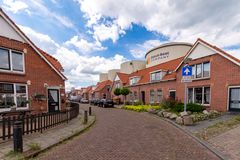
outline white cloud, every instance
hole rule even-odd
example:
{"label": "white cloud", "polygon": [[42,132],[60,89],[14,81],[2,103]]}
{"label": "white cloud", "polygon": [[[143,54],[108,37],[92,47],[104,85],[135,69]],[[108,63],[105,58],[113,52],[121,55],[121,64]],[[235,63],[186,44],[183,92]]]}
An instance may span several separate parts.
{"label": "white cloud", "polygon": [[102,46],[102,45],[99,41],[91,42],[88,41],[84,39],[79,37],[80,36],[75,36],[73,37],[69,40],[66,42],[64,43],[68,46],[72,46],[71,45],[75,47],[84,54],[87,53],[94,51],[99,51],[106,50],[107,48]]}
{"label": "white cloud", "polygon": [[160,41],[160,40],[148,40],[146,41],[142,44],[137,44],[130,49],[130,52],[134,58],[139,59],[143,59],[145,56],[146,52],[153,48],[158,46],[163,43],[165,43]]}
{"label": "white cloud", "polygon": [[27,12],[28,5],[25,3],[19,0],[3,0],[3,5],[2,7],[7,10],[13,12],[14,14],[22,10],[26,10]]}
{"label": "white cloud", "polygon": [[23,32],[27,34],[28,38],[29,36],[31,40],[35,43],[39,45],[40,45],[41,49],[42,49],[49,52],[50,53],[55,53],[55,52],[59,46],[59,44],[57,43],[47,35],[45,34],[39,33],[28,27],[24,26],[18,25]]}
{"label": "white cloud", "polygon": [[[92,56],[82,55],[73,50],[71,50],[65,47],[60,47],[59,49],[58,47],[56,54],[52,55],[55,57],[61,62],[65,70],[65,73],[69,80],[69,84],[75,84],[74,86],[76,86],[80,84],[97,84],[95,83],[99,81],[99,73],[106,72],[111,69],[113,69],[120,68],[120,64],[125,61],[128,60],[121,55],[117,54],[115,56],[107,58],[102,57],[98,56]],[[70,85],[66,83],[67,88],[71,88],[73,86],[67,86],[68,85]]]}
{"label": "white cloud", "polygon": [[240,48],[237,49],[227,50],[227,54],[228,53],[236,58],[238,58],[240,61]]}
{"label": "white cloud", "polygon": [[[123,35],[124,31],[130,28],[133,24],[137,24],[143,26],[148,30],[157,32],[168,36],[170,41],[181,41],[194,42],[198,37],[202,38],[219,46],[222,47],[233,45],[240,45],[239,36],[240,38],[240,12],[239,14],[240,2],[237,0],[228,0],[230,1],[220,0],[205,1],[199,0],[190,1],[186,0],[181,1],[173,0],[145,0],[141,1],[137,0],[126,1],[120,0],[102,0],[101,2],[98,0],[78,0],[81,10],[85,15],[85,17],[88,21],[88,26],[94,30],[93,33],[97,33],[99,28],[93,26],[108,26],[104,19],[110,19],[116,28],[118,28],[115,33],[119,35]],[[116,35],[107,37],[105,34],[98,34],[97,38],[103,41],[109,39],[109,38],[115,41],[120,37]]]}
{"label": "white cloud", "polygon": [[64,73],[68,79],[66,83],[66,89],[70,90],[73,87],[78,87],[84,85],[96,84],[99,79],[99,73],[106,72],[111,69],[115,69],[120,68],[121,63],[128,60],[119,54],[116,54],[112,57],[107,58],[99,56],[94,56],[86,55],[76,50],[72,49],[67,45],[73,44],[79,47],[86,45],[84,50],[92,50],[91,45],[96,48],[95,50],[104,48],[100,44],[96,45],[95,43],[91,43],[83,39],[78,39],[78,37],[73,38],[61,45],[57,43],[47,35],[37,32],[33,30],[28,27],[23,26],[19,26],[29,37],[37,46],[51,54],[60,61],[65,71]]}
{"label": "white cloud", "polygon": [[[16,13],[20,11],[24,11],[28,13],[30,15],[36,15],[41,17],[44,18],[46,23],[48,23],[50,22],[54,24],[55,25],[63,26],[68,28],[75,29],[74,23],[67,17],[65,16],[59,15],[59,14],[52,11],[47,8],[45,2],[42,0],[27,0],[29,1],[23,0],[3,0],[3,8],[14,13]],[[52,0],[52,3],[57,2],[56,0]]]}

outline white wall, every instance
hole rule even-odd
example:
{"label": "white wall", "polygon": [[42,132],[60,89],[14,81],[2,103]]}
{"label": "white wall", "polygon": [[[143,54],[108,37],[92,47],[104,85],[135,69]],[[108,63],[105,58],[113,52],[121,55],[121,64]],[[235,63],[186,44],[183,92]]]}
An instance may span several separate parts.
{"label": "white wall", "polygon": [[200,43],[197,44],[197,45],[188,57],[189,58],[194,59],[192,60],[204,57],[215,54],[217,52],[215,52],[211,49],[208,47],[207,47]]}
{"label": "white wall", "polygon": [[0,34],[1,36],[16,40],[18,41],[25,42],[23,38],[7,23],[3,18],[4,17],[0,16]]}

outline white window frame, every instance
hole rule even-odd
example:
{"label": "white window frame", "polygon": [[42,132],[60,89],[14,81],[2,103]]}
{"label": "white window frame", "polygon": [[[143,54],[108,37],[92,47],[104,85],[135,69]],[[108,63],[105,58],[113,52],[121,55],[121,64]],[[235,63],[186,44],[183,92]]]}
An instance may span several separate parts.
{"label": "white window frame", "polygon": [[[150,101],[149,99],[150,104],[154,104],[155,102],[155,91],[156,90],[152,89],[149,91],[150,97]],[[153,101],[151,101],[152,99],[152,95],[151,94],[153,90]]]}
{"label": "white window frame", "polygon": [[[208,79],[211,77],[211,62],[209,61],[204,61],[206,62],[198,63],[193,65],[189,65],[193,67],[194,65],[194,69],[195,68],[193,72],[195,73],[193,77],[193,80]],[[207,77],[203,77],[204,73],[204,65],[205,63],[209,63],[209,76]],[[201,64],[199,65],[201,65],[201,71],[202,69],[201,77],[197,78],[197,74],[196,69],[197,71],[197,65]]]}
{"label": "white window frame", "polygon": [[[26,107],[17,107],[17,94],[18,94],[16,90],[16,85],[25,86],[26,88],[26,98],[27,102],[29,100],[28,93],[28,86],[27,84],[19,83],[14,83],[4,82],[0,82],[1,83],[13,84],[14,94],[13,92],[14,97],[14,101],[15,105],[13,107],[16,107],[16,110],[24,110],[29,108],[29,104],[28,103]],[[0,109],[0,112],[10,111],[12,107],[9,108],[4,108]]]}
{"label": "white window frame", "polygon": [[233,88],[240,88],[240,85],[236,85],[234,86],[228,86],[228,92],[227,103],[226,107],[227,105],[227,111],[229,111],[230,105],[229,101],[230,99],[230,89]]}
{"label": "white window frame", "polygon": [[[163,97],[163,90],[161,89],[157,89],[157,103],[160,103],[162,101]],[[159,101],[159,97],[158,93],[160,91],[161,92],[161,96],[160,97],[161,97]]]}
{"label": "white window frame", "polygon": [[[137,84],[140,79],[140,77],[138,76],[134,76],[129,78],[130,80],[130,85],[134,85]],[[136,83],[132,83],[133,78],[134,79],[136,79]]]}
{"label": "white window frame", "polygon": [[[10,51],[9,52],[9,57],[10,61],[9,59],[10,66],[10,70],[6,69],[0,69],[0,72],[13,73],[21,74],[25,74],[25,54],[23,52],[7,48],[1,47],[0,48],[1,49]],[[23,69],[23,71],[19,71],[13,70],[12,56],[12,52],[16,52],[22,54]]]}
{"label": "white window frame", "polygon": [[54,87],[47,87],[47,112],[49,112],[49,108],[48,104],[49,106],[48,99],[48,90],[51,89],[49,90],[54,89],[59,91],[59,109],[61,112],[61,94],[60,90],[61,92],[60,87],[56,87],[58,86]]}
{"label": "white window frame", "polygon": [[[188,94],[188,89],[192,88],[193,90],[192,99],[192,103],[196,103],[195,101],[195,88],[202,88],[202,103],[197,103],[198,104],[205,106],[210,106],[211,102],[211,86],[200,86],[198,87],[191,87],[187,88],[187,92]],[[205,88],[210,88],[209,99],[209,104],[204,104],[204,94]],[[189,102],[189,98],[187,93],[187,102]]]}

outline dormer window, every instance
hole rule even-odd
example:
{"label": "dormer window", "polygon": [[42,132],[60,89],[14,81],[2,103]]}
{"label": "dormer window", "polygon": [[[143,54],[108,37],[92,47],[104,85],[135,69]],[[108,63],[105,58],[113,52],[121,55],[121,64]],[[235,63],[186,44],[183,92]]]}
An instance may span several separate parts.
{"label": "dormer window", "polygon": [[0,69],[1,71],[18,72],[24,72],[24,57],[23,53],[14,51],[8,49],[4,49],[0,48]]}
{"label": "dormer window", "polygon": [[130,85],[132,85],[137,84],[140,78],[141,77],[133,77],[131,78],[130,79]]}
{"label": "dormer window", "polygon": [[161,71],[158,71],[150,73],[150,80],[153,81],[160,81],[165,74],[165,72]]}

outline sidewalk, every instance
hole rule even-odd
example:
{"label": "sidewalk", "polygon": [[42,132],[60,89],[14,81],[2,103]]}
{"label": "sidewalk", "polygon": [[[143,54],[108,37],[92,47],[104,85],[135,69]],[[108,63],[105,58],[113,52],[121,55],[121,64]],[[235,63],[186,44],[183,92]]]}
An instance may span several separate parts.
{"label": "sidewalk", "polygon": [[209,140],[208,141],[212,146],[222,152],[225,156],[229,157],[229,159],[234,160],[239,160],[240,158],[240,126],[236,128],[235,128],[224,133]]}
{"label": "sidewalk", "polygon": [[[34,133],[30,135],[27,135],[23,136],[23,148],[24,152],[31,150],[28,144],[33,143],[37,144],[42,148],[39,150],[34,152],[37,152],[42,151],[71,137],[78,133],[82,132],[83,131],[90,126],[95,122],[95,116],[89,116],[88,119],[88,123],[84,125],[82,124],[83,120],[81,114],[78,114],[80,115],[76,118],[70,121],[69,122],[47,130],[42,133]],[[12,151],[13,149],[13,140],[10,140],[10,141],[0,144],[0,149],[1,147],[0,154],[0,159],[6,159],[5,155]]]}

